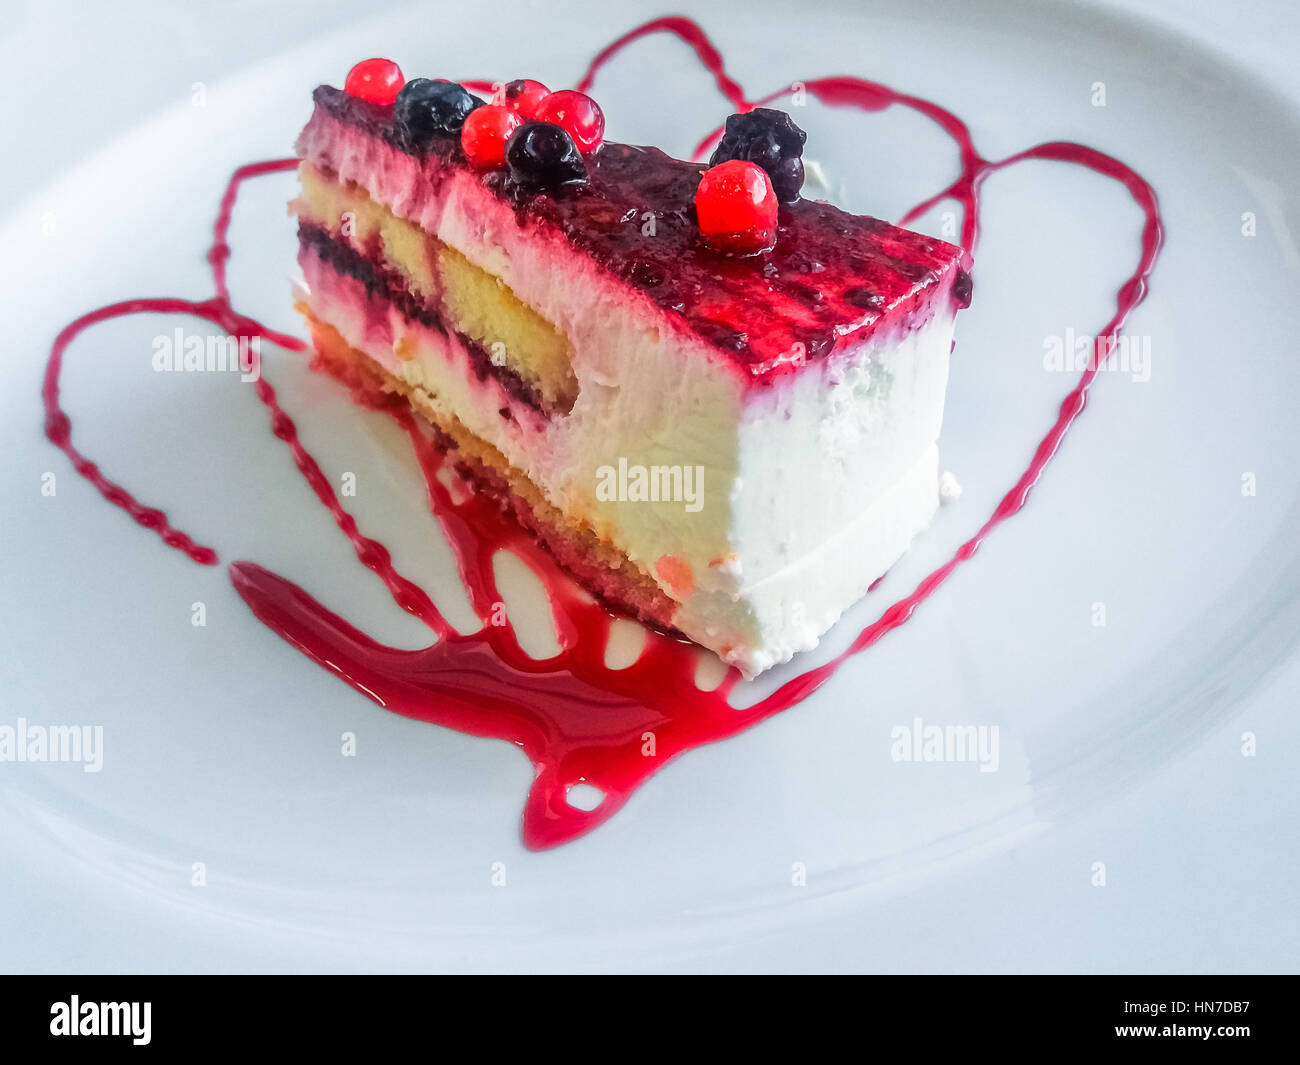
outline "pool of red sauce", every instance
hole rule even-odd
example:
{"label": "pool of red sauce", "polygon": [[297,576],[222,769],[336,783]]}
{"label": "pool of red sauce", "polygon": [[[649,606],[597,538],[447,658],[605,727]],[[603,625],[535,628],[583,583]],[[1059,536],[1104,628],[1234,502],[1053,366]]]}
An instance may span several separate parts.
{"label": "pool of red sauce", "polygon": [[[750,708],[734,709],[727,700],[740,675],[730,671],[715,690],[702,692],[695,682],[698,654],[690,645],[651,632],[637,662],[617,671],[604,665],[612,617],[575,587],[535,543],[488,501],[446,487],[442,456],[405,409],[359,393],[358,400],[385,410],[405,428],[424,472],[430,506],[453,548],[468,595],[484,626],[469,636],[453,630],[422,589],[396,570],[384,545],[362,533],[318,465],[299,441],[294,423],[263,376],[254,387],[270,415],[272,432],[290,448],[296,465],[353,546],[360,561],[383,580],[398,605],[428,624],[438,640],[425,650],[407,651],[381,645],[327,609],[299,586],[249,561],[230,563],[230,579],[251,610],[274,632],[388,710],[475,735],[507,740],[521,747],[536,768],[522,817],[522,840],[532,850],[552,847],[583,835],[612,816],[644,781],[669,761],[692,748],[733,735],[801,702],[829,680],[844,663],[905,622],[999,524],[1018,512],[1085,403],[1099,366],[1129,315],[1145,296],[1163,238],[1156,193],[1135,171],[1110,156],[1076,143],[1047,142],[998,161],[979,156],[965,123],[937,104],[860,78],[834,77],[803,81],[809,94],[828,106],[877,111],[896,105],[916,110],[946,131],[959,150],[960,176],[900,220],[904,226],[939,202],[953,199],[964,209],[961,245],[970,253],[978,238],[980,186],[991,173],[1030,159],[1077,164],[1123,184],[1145,216],[1137,266],[1117,292],[1114,314],[1098,334],[1097,357],[1065,398],[1027,467],[993,512],[951,558],[864,629],[841,655],[802,674]],[[46,434],[107,499],[200,564],[217,564],[217,553],[171,525],[162,510],[145,504],[108,478],[72,444],[70,419],[59,404],[59,378],[67,347],[95,323],[133,314],[183,314],[201,317],[234,335],[257,336],[294,351],[307,350],[303,341],[268,328],[234,310],[226,282],[227,234],[238,191],[248,179],[295,168],[296,158],[247,165],[236,170],[223,197],[209,254],[216,295],[203,301],[162,298],[130,300],[91,311],[60,331],[49,355],[43,390]],[[523,652],[512,627],[487,623],[500,596],[491,560],[501,548],[516,552],[544,579],[562,649],[552,658],[537,661]],[[576,87],[586,92],[601,67],[632,42],[651,33],[670,32],[692,47],[734,109],[742,110],[784,97],[788,87],[752,102],[726,73],[721,56],[697,25],[682,17],[653,20],[618,39],[598,55]],[[605,798],[590,812],[569,804],[567,790],[580,782],[599,788]],[[710,150],[721,129],[702,140],[697,157]]]}

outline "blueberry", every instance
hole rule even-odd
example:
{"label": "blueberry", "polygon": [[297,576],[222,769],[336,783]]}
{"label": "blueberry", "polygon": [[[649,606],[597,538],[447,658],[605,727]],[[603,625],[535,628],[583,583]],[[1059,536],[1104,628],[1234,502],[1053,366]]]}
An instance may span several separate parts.
{"label": "blueberry", "polygon": [[766,130],[750,142],[745,153],[745,157],[765,169],[769,169],[779,163],[784,157],[780,144],[774,132],[770,130]]}
{"label": "blueberry", "polygon": [[544,187],[584,180],[586,176],[585,164],[571,136],[560,126],[550,123],[533,121],[525,123],[512,133],[506,145],[505,158],[511,179],[519,184],[534,187]]}
{"label": "blueberry", "polygon": [[800,156],[784,157],[772,166],[764,167],[772,182],[774,191],[782,202],[792,202],[798,199],[805,178],[804,165]]}
{"label": "blueberry", "polygon": [[973,292],[973,281],[970,273],[963,269],[959,269],[954,281],[952,291],[954,300],[959,308],[965,308],[970,306]]}
{"label": "blueberry", "polygon": [[411,142],[418,144],[426,141],[436,134],[455,134],[459,132],[468,114],[485,103],[455,82],[417,78],[407,83],[397,95],[394,104],[395,120]]}
{"label": "blueberry", "polygon": [[798,198],[805,177],[801,157],[806,135],[785,112],[767,108],[756,108],[744,114],[733,114],[727,119],[723,137],[709,161],[710,166],[734,159],[752,162],[764,169],[768,174],[778,199],[784,202],[792,202]]}

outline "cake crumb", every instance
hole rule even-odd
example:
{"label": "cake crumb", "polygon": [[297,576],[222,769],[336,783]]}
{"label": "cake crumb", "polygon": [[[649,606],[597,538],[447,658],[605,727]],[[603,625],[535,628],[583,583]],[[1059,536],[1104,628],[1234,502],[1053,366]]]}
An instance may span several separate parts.
{"label": "cake crumb", "polygon": [[951,471],[942,471],[939,480],[939,497],[941,505],[948,505],[956,501],[962,493],[962,489],[955,476]]}

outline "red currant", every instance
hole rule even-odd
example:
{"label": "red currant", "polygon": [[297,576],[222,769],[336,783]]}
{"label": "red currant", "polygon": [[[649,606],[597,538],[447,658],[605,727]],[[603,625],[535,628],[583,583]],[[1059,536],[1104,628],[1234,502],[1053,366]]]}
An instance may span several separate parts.
{"label": "red currant", "polygon": [[501,102],[512,111],[517,113],[527,120],[536,118],[537,109],[542,100],[550,94],[550,90],[541,82],[529,79],[517,79],[503,86]]}
{"label": "red currant", "polygon": [[559,125],[569,133],[580,152],[587,153],[598,147],[602,141],[604,128],[604,117],[601,108],[588,95],[572,90],[563,90],[546,95],[538,105],[535,116],[536,120]]}
{"label": "red currant", "polygon": [[505,167],[505,148],[511,134],[524,123],[524,118],[504,105],[488,105],[474,109],[465,119],[461,131],[461,143],[467,158],[474,167],[481,170],[499,169]]}
{"label": "red currant", "polygon": [[345,93],[378,105],[391,105],[406,82],[398,65],[390,59],[372,58],[359,62],[349,71],[345,83]]}
{"label": "red currant", "polygon": [[775,241],[778,204],[770,179],[761,167],[749,161],[731,160],[710,168],[703,173],[695,196],[696,212],[701,233],[715,246],[728,251],[750,253],[769,249]]}

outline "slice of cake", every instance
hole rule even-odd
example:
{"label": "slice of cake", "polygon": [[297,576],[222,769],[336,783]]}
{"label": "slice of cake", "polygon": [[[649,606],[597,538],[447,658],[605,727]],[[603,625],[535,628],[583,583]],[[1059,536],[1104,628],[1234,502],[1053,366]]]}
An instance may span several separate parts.
{"label": "slice of cake", "polygon": [[476,490],[498,497],[581,583],[613,606],[661,628],[678,631],[752,675],[807,649],[895,562],[932,518],[939,499],[937,451],[955,312],[970,301],[970,279],[958,247],[799,196],[803,135],[784,113],[762,109],[732,117],[709,167],[670,158],[656,149],[605,142],[601,111],[588,97],[519,80],[488,105],[451,81],[404,80],[389,61],[371,60],[354,68],[344,91],[322,86],[298,144],[303,192],[293,205],[299,220],[305,309],[320,360],[329,369],[401,394],[432,426]]}

